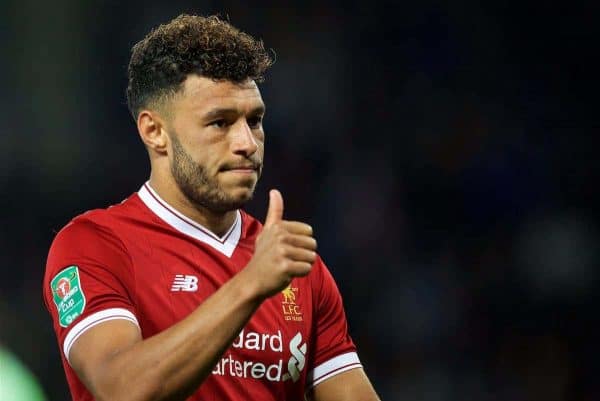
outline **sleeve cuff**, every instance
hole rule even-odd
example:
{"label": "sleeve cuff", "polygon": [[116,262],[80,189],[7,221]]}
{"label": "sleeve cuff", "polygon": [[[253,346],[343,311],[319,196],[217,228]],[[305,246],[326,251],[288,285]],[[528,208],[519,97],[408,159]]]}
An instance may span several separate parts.
{"label": "sleeve cuff", "polygon": [[91,314],[80,321],[74,326],[71,329],[68,333],[63,343],[63,350],[65,357],[70,365],[69,356],[71,348],[78,338],[89,329],[99,324],[110,320],[119,319],[123,319],[133,322],[139,329],[139,324],[134,314],[129,310],[122,308],[110,308]]}
{"label": "sleeve cuff", "polygon": [[358,368],[363,368],[356,352],[350,352],[339,355],[319,365],[314,369],[308,373],[307,380],[307,390],[332,377],[346,371]]}

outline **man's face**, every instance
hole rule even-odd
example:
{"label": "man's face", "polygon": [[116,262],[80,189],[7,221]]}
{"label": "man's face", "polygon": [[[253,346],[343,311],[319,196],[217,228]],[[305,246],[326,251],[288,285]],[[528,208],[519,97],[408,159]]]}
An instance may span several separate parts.
{"label": "man's face", "polygon": [[257,182],[261,174],[264,149],[264,133],[262,123],[265,107],[255,82],[250,80],[239,85],[225,80],[217,82],[191,74],[185,81],[181,90],[170,102],[170,119],[167,130],[172,144],[169,154],[169,159],[171,174],[182,192],[193,204],[215,212],[225,212],[239,208],[251,199]]}

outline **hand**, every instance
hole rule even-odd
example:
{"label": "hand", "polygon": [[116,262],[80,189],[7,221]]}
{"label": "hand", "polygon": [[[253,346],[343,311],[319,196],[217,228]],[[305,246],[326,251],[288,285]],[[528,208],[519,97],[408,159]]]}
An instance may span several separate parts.
{"label": "hand", "polygon": [[263,230],[256,240],[255,253],[245,269],[246,273],[251,275],[250,280],[257,285],[257,295],[262,298],[267,298],[286,288],[294,277],[302,277],[309,273],[316,258],[316,250],[317,244],[312,235],[312,227],[305,223],[283,220],[283,200],[279,190],[271,190],[269,194],[269,206]]}

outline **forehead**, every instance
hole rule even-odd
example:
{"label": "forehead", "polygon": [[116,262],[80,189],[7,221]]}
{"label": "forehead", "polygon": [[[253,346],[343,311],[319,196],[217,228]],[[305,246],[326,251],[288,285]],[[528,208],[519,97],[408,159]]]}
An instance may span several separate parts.
{"label": "forehead", "polygon": [[195,75],[191,75],[184,81],[181,94],[176,101],[176,107],[182,110],[188,110],[194,112],[205,112],[217,108],[236,109],[243,113],[265,106],[264,105],[260,92],[256,84],[253,80],[248,80],[242,83],[236,83],[229,81],[218,81]]}

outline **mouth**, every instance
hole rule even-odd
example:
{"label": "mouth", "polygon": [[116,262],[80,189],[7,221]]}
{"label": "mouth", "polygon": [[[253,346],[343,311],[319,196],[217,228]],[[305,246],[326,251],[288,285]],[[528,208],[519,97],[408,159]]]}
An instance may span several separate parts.
{"label": "mouth", "polygon": [[256,173],[256,170],[254,169],[249,169],[236,168],[232,169],[226,170],[224,171],[230,173],[243,174],[252,174]]}
{"label": "mouth", "polygon": [[245,165],[227,166],[224,167],[219,171],[224,172],[229,172],[241,174],[248,174],[257,173],[259,166],[252,164],[243,164]]}

